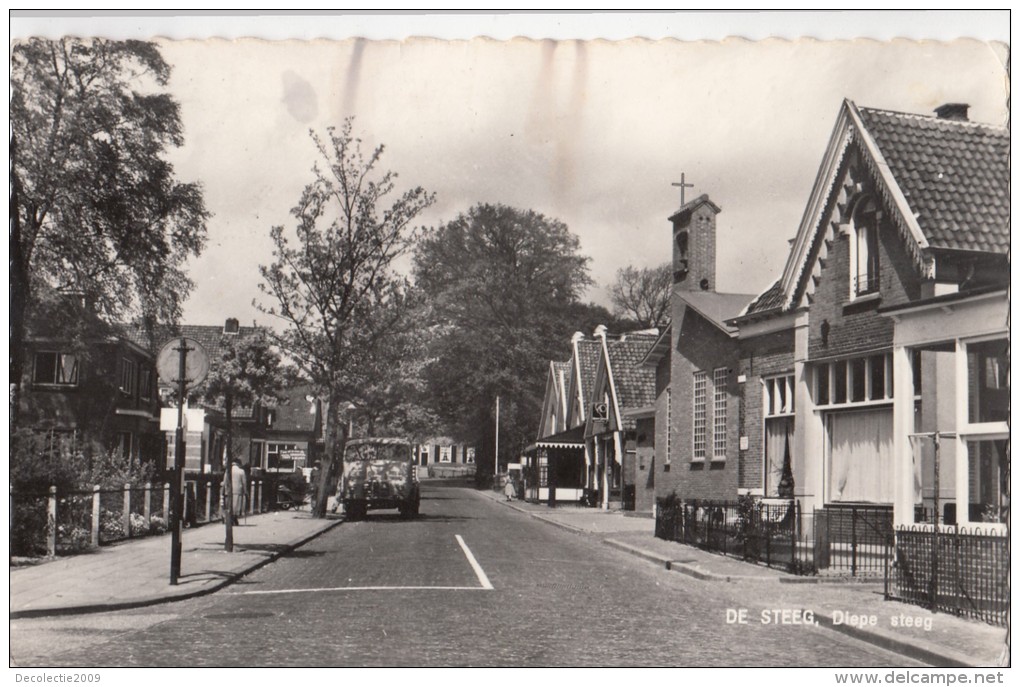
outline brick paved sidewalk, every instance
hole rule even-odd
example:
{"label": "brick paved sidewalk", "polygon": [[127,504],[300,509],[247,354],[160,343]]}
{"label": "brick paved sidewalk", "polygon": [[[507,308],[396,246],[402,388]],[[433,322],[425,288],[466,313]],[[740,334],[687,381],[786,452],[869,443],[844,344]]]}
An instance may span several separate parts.
{"label": "brick paved sidewalk", "polygon": [[234,531],[234,552],[224,552],[224,527],[221,522],[183,531],[181,573],[176,586],[169,584],[171,536],[167,535],[126,541],[79,555],[61,558],[10,571],[10,618],[96,612],[151,605],[211,593],[284,554],[341,522],[340,518],[315,519],[306,511],[281,511],[247,517]]}
{"label": "brick paved sidewalk", "polygon": [[[882,579],[867,581],[794,575],[654,537],[654,520],[626,516],[621,512],[566,507],[550,508],[543,504],[504,501],[500,493],[478,492],[546,522],[589,536],[596,536],[606,544],[709,584],[726,584],[748,611],[748,622],[761,623],[763,611],[771,616],[774,610],[810,610],[819,623],[832,629],[907,656],[938,666],[987,667],[997,666],[1003,653],[1006,629],[898,602],[884,600]],[[866,617],[875,623],[856,627],[848,623],[836,624],[840,614]],[[905,627],[907,617],[911,624]]]}

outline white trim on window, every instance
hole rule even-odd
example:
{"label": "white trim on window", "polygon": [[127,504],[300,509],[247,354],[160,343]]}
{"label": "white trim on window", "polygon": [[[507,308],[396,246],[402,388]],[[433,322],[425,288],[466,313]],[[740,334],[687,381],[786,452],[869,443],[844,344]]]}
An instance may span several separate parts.
{"label": "white trim on window", "polygon": [[713,447],[712,458],[716,461],[726,459],[727,443],[727,412],[728,392],[727,388],[728,372],[727,368],[718,368],[713,371],[713,437],[712,441]]}
{"label": "white trim on window", "polygon": [[708,374],[703,371],[698,371],[693,374],[693,378],[692,437],[692,461],[700,462],[705,460],[707,453],[707,386]]}

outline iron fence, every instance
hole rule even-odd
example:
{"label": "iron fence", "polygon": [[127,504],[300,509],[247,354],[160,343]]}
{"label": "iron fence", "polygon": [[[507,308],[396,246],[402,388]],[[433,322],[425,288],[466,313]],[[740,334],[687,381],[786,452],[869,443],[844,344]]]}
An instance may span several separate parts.
{"label": "iron fence", "polygon": [[813,512],[814,550],[815,565],[818,569],[857,577],[886,575],[892,555],[893,539],[893,509],[887,506],[848,504],[830,504]]}
{"label": "iron fence", "polygon": [[810,546],[804,542],[801,508],[795,500],[764,500],[747,498],[736,502],[724,501],[684,501],[660,499],[657,508],[655,533],[657,537],[678,542],[769,566],[803,574],[814,572]]}
{"label": "iron fence", "polygon": [[1008,622],[1009,600],[1009,559],[1008,538],[1004,532],[991,528],[953,526],[938,528],[930,526],[916,525],[896,528],[895,535],[896,561],[892,575],[893,595],[897,599],[938,611],[975,618],[997,625],[1004,625]]}

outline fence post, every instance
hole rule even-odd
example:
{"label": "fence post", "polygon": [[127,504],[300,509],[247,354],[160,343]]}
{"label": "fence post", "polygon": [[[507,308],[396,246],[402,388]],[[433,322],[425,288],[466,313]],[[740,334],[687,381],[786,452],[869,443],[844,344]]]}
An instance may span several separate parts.
{"label": "fence post", "polygon": [[162,489],[162,518],[165,522],[169,522],[169,483],[164,483]]}
{"label": "fence post", "polygon": [[856,515],[857,511],[856,507],[851,507],[851,575],[856,578],[857,558],[856,522]]}
{"label": "fence post", "polygon": [[211,494],[211,484],[209,481],[205,481],[203,485],[203,490],[205,502],[204,514],[206,523],[211,522],[211,501],[212,503]]}
{"label": "fence post", "polygon": [[130,483],[125,483],[123,489],[123,510],[122,514],[123,528],[125,537],[131,537],[130,514]]}
{"label": "fence post", "polygon": [[247,506],[247,510],[249,513],[253,513],[255,495],[256,493],[256,480],[252,480],[249,490],[249,497]]}
{"label": "fence post", "polygon": [[147,527],[151,517],[151,507],[150,503],[151,493],[151,482],[146,482],[144,486],[143,513]]}
{"label": "fence post", "polygon": [[100,493],[101,488],[98,484],[93,486],[92,505],[91,530],[91,543],[93,547],[99,547],[100,513],[101,508]]}
{"label": "fence post", "polygon": [[57,508],[57,487],[53,485],[49,486],[48,504],[47,527],[47,554],[52,557],[56,555]]}

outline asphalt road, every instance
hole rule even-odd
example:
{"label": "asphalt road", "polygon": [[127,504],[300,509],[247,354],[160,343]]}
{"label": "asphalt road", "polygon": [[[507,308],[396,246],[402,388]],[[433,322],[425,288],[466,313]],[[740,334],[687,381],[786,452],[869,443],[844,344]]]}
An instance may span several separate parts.
{"label": "asphalt road", "polygon": [[906,658],[812,625],[727,624],[726,609],[749,607],[754,618],[768,601],[751,596],[740,585],[705,582],[669,572],[598,542],[548,525],[466,489],[425,482],[420,519],[403,521],[392,511],[371,512],[365,521],[346,523],[213,596],[145,609],[85,616],[11,621],[11,664],[26,666],[785,666],[916,666]]}

